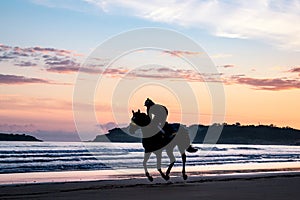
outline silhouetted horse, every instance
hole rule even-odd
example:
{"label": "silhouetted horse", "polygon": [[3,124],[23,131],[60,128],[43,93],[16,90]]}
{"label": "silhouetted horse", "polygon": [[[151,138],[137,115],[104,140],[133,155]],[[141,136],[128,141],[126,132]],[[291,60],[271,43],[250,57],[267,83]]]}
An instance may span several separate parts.
{"label": "silhouetted horse", "polygon": [[[139,109],[137,112],[132,111],[133,115],[131,121],[129,131],[132,135],[137,129],[141,128],[143,136],[142,141],[143,146],[145,150],[143,164],[146,175],[150,181],[154,181],[152,177],[149,173],[147,169],[147,162],[149,159],[151,154],[154,153],[157,159],[157,169],[161,175],[165,180],[169,180],[169,175],[173,166],[175,162],[175,157],[173,153],[174,148],[177,146],[181,155],[182,159],[182,171],[183,179],[186,181],[187,177],[185,169],[186,157],[185,151],[188,150],[188,152],[196,152],[197,150],[190,146],[190,141],[188,131],[183,127],[181,127],[178,123],[176,128],[167,123],[163,129],[168,133],[173,132],[175,133],[171,134],[165,134],[156,127],[151,124],[151,118],[145,113],[141,113]],[[165,175],[161,169],[161,165],[162,151],[165,149],[170,160],[170,163]],[[173,131],[171,130],[176,129]]]}

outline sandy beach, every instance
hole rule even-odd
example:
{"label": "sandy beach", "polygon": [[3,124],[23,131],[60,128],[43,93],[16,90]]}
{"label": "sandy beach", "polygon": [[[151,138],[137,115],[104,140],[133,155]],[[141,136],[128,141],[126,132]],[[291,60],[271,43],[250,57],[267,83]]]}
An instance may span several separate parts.
{"label": "sandy beach", "polygon": [[65,182],[26,184],[8,184],[0,186],[0,199],[117,199],[145,200],[156,199],[239,199],[297,199],[300,194],[299,188],[300,180],[300,172],[296,171],[292,172],[276,172],[272,172],[248,173],[223,174],[205,175],[203,176],[192,174],[187,181],[183,181],[176,173],[171,179],[171,181],[166,182],[156,175],[154,182],[150,182],[142,177],[125,177],[113,180]]}

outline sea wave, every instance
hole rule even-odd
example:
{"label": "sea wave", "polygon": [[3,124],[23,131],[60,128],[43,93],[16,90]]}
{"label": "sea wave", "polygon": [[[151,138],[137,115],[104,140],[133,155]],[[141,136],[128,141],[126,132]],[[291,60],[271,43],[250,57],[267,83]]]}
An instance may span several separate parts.
{"label": "sea wave", "polygon": [[[137,143],[59,143],[45,142],[41,143],[23,142],[0,142],[0,173],[40,172],[86,170],[126,169],[139,168],[143,169],[142,160],[143,162],[144,151],[141,144]],[[222,145],[210,146],[212,145],[194,145],[200,150],[194,154],[187,153],[187,166],[200,166],[213,165],[238,164],[260,163],[289,162],[300,162],[300,147],[298,146],[238,145]],[[175,166],[180,166],[182,163],[179,151],[175,148],[175,153],[176,161]],[[151,156],[149,162],[149,168],[156,168],[156,160],[155,156]],[[165,153],[163,153],[162,160],[163,168],[169,164],[169,159]]]}

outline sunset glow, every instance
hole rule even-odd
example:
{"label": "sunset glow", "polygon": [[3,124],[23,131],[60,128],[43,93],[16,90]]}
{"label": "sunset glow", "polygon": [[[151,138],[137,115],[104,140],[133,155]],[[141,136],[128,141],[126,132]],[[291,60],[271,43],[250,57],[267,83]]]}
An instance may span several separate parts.
{"label": "sunset glow", "polygon": [[[88,80],[99,79],[93,103],[82,100],[80,107],[83,113],[92,106],[95,110],[97,121],[94,128],[100,126],[106,131],[114,126],[126,126],[130,121],[132,109],[145,111],[144,102],[147,97],[158,103],[166,106],[169,111],[168,121],[189,125],[197,123],[210,125],[214,123],[271,124],[281,127],[287,126],[300,129],[300,89],[300,28],[295,25],[300,19],[300,5],[298,1],[281,2],[263,1],[251,1],[250,5],[228,1],[206,1],[164,4],[157,1],[150,5],[136,1],[129,2],[125,1],[77,1],[67,6],[61,1],[13,1],[0,2],[2,29],[0,39],[0,132],[27,133],[34,135],[44,140],[71,141],[78,140],[72,107],[74,88],[78,81],[79,70]],[[141,49],[131,52],[116,59],[108,57],[94,58],[93,66],[81,65],[87,62],[87,58],[91,59],[91,54],[96,47],[109,38],[122,32],[145,27],[155,27],[165,29],[171,29],[189,37],[203,48],[203,52],[180,49],[161,50]],[[223,121],[213,121],[213,106],[208,84],[222,83],[225,94],[225,115]],[[212,60],[218,73],[205,72],[197,73],[185,60],[207,55]],[[197,107],[189,100],[180,101],[178,91],[196,101]],[[94,135],[87,135],[85,139],[93,139]],[[120,50],[107,48],[107,52]],[[165,87],[169,84],[176,89]],[[110,63],[110,68],[104,68]]]}

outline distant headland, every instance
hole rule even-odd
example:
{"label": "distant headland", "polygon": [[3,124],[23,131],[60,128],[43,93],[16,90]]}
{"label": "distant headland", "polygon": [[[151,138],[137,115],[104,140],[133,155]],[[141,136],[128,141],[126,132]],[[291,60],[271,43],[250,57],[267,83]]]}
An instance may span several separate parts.
{"label": "distant headland", "polygon": [[32,136],[23,134],[12,134],[0,133],[0,141],[27,141],[42,142],[42,140],[40,140]]}
{"label": "distant headland", "polygon": [[[225,124],[213,124],[212,126],[202,125],[192,125],[188,127],[184,126],[189,130],[190,133],[196,130],[196,134],[194,138],[193,143],[203,143],[205,137],[207,133],[208,128],[211,127],[212,128],[223,125],[223,129],[221,134],[216,144],[242,144],[265,145],[300,145],[300,130],[294,129],[290,127],[277,127],[274,125],[241,125],[240,123],[232,124]],[[125,130],[129,127],[123,128],[116,128],[109,130],[107,134],[103,135],[99,135],[91,142],[139,142],[142,140],[140,138],[132,135],[126,134],[129,132]]]}

